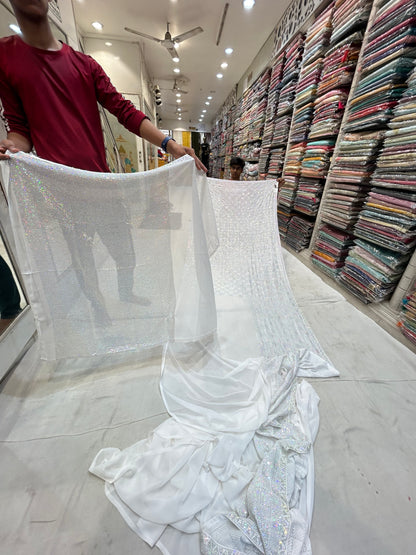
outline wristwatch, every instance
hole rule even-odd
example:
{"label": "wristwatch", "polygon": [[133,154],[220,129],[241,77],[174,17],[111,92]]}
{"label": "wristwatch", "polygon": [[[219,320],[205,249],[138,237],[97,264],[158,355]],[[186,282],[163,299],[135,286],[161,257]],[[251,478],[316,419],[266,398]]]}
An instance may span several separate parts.
{"label": "wristwatch", "polygon": [[168,141],[171,140],[175,141],[176,142],[171,136],[166,136],[163,140],[161,144],[161,148],[166,152],[167,152],[167,149],[166,149]]}

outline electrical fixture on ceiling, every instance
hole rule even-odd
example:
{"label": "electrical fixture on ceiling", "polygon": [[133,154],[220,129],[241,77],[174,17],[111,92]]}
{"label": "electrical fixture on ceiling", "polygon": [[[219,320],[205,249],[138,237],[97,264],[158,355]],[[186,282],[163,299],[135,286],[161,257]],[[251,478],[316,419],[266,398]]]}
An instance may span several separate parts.
{"label": "electrical fixture on ceiling", "polygon": [[255,0],[243,0],[242,4],[243,4],[244,9],[249,10],[250,10],[254,7],[255,3]]}
{"label": "electrical fixture on ceiling", "polygon": [[176,36],[172,37],[169,31],[169,27],[170,23],[168,21],[167,26],[167,31],[165,34],[164,39],[159,39],[150,35],[134,30],[130,28],[126,27],[124,29],[129,32],[137,35],[154,41],[160,44],[166,48],[170,54],[173,59],[179,58],[178,54],[175,47],[182,42],[204,31],[200,26],[199,26],[186,32]]}
{"label": "electrical fixture on ceiling", "polygon": [[178,87],[177,81],[175,78],[174,82],[173,87],[168,89],[164,88],[162,88],[162,90],[166,90],[175,93],[175,95],[180,94],[178,95],[184,94],[188,94],[188,91],[186,91]]}

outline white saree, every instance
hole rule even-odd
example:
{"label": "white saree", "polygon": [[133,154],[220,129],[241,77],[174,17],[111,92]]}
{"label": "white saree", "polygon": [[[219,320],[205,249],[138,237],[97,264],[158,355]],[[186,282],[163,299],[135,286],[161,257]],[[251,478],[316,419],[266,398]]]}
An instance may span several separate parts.
{"label": "white saree", "polygon": [[208,179],[196,172],[193,160],[187,156],[165,167],[140,174],[101,174],[72,169],[19,153],[10,159],[7,193],[19,260],[36,320],[42,357],[47,360],[78,358],[100,365],[101,355],[113,354],[115,360],[127,353],[144,359],[161,355],[160,389],[169,417],[149,437],[123,450],[104,446],[91,464],[90,471],[104,480],[106,493],[128,524],[143,539],[166,554],[284,554],[310,553],[309,531],[313,506],[313,444],[318,428],[318,398],[311,386],[299,377],[338,376],[294,303],[283,265],[276,220],[276,192],[272,182],[238,183]]}

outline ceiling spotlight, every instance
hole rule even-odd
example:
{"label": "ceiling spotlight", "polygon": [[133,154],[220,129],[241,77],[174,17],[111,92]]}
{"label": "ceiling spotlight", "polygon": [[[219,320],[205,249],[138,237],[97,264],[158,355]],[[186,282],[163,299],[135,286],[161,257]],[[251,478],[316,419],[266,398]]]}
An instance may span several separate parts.
{"label": "ceiling spotlight", "polygon": [[178,48],[180,43],[176,42],[174,42],[174,47],[177,48]]}
{"label": "ceiling spotlight", "polygon": [[11,30],[18,34],[21,34],[21,31],[18,25],[14,24],[10,24],[9,27]]}
{"label": "ceiling spotlight", "polygon": [[205,103],[206,105],[210,105],[210,102],[206,101]]}
{"label": "ceiling spotlight", "polygon": [[181,97],[181,93],[176,93],[176,97],[180,98]]}
{"label": "ceiling spotlight", "polygon": [[252,9],[255,4],[255,0],[243,0],[242,4],[243,4],[244,9],[248,10]]}
{"label": "ceiling spotlight", "polygon": [[208,96],[207,99],[210,100],[213,98],[212,96]]}
{"label": "ceiling spotlight", "polygon": [[176,73],[180,73],[180,69],[179,68],[175,68],[172,70]]}
{"label": "ceiling spotlight", "polygon": [[202,122],[202,119],[199,119],[199,122]]}
{"label": "ceiling spotlight", "polygon": [[179,57],[176,57],[176,56],[172,58],[173,62],[178,63],[180,61]]}
{"label": "ceiling spotlight", "polygon": [[229,47],[225,49],[225,53],[228,55],[231,55],[233,53],[233,49],[230,47]]}
{"label": "ceiling spotlight", "polygon": [[109,47],[112,46],[112,43],[107,41],[106,43],[105,41],[105,45]]}
{"label": "ceiling spotlight", "polygon": [[204,113],[205,113],[208,111],[205,109],[201,111]]}
{"label": "ceiling spotlight", "polygon": [[224,62],[221,64],[221,68],[224,69],[226,69],[228,67],[228,63]]}
{"label": "ceiling spotlight", "polygon": [[182,120],[182,118],[180,117],[178,117],[178,120]]}
{"label": "ceiling spotlight", "polygon": [[223,78],[223,74],[221,73],[217,73],[216,77],[219,79],[222,79]]}
{"label": "ceiling spotlight", "polygon": [[181,99],[177,99],[176,101],[177,103],[181,103]]}
{"label": "ceiling spotlight", "polygon": [[177,107],[177,111],[180,112],[181,111],[181,107]]}
{"label": "ceiling spotlight", "polygon": [[103,28],[103,26],[100,22],[96,21],[92,23],[93,28],[97,30],[102,30]]}

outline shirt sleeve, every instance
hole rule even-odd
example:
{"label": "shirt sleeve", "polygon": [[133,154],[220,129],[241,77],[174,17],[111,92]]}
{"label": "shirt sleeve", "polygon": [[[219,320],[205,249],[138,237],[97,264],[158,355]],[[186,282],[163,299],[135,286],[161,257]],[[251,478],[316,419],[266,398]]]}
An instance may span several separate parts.
{"label": "shirt sleeve", "polygon": [[0,66],[0,116],[4,123],[8,133],[13,132],[17,133],[27,138],[32,143],[29,127],[21,101],[17,93],[9,83],[3,71]]}
{"label": "shirt sleeve", "polygon": [[141,124],[144,119],[149,119],[144,113],[134,107],[131,101],[124,98],[116,89],[103,69],[93,58],[89,57],[90,59],[91,69],[94,80],[97,100],[100,104],[116,117],[121,124],[133,133],[140,136],[139,130]]}

